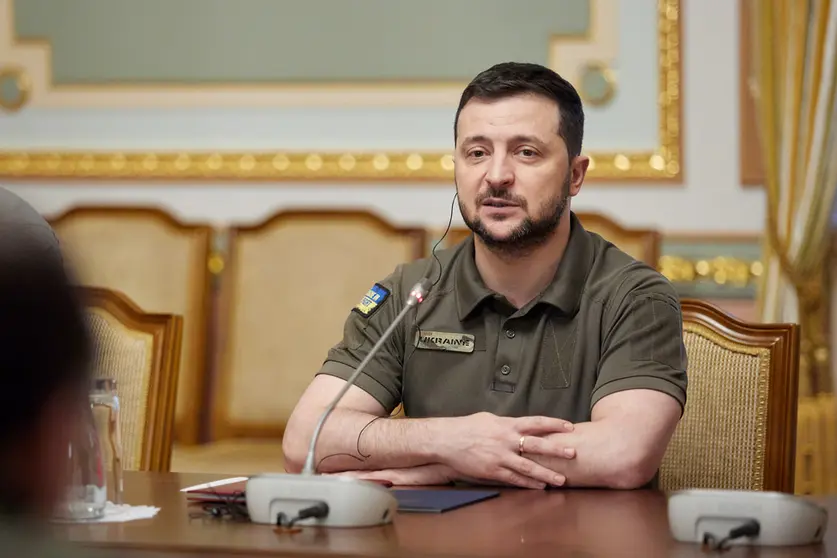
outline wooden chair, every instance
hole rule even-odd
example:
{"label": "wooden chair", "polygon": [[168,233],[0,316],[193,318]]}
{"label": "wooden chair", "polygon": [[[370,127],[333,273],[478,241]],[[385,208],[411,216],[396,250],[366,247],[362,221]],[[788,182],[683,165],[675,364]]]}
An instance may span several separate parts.
{"label": "wooden chair", "polygon": [[682,306],[689,381],[686,409],[667,450],[660,471],[660,487],[665,490],[701,488],[793,492],[794,487],[799,361],[799,338],[797,324],[775,324],[747,323],[732,317],[711,304],[696,299],[683,299]]}
{"label": "wooden chair", "polygon": [[62,245],[62,249],[73,264],[82,285],[115,290],[123,293],[147,312],[178,315],[183,317],[183,342],[175,420],[175,439],[182,444],[194,444],[200,441],[201,421],[205,412],[204,399],[210,363],[207,356],[212,274],[208,270],[213,232],[208,226],[183,224],[161,209],[149,207],[80,206],[48,219]]}
{"label": "wooden chair", "polygon": [[229,255],[223,280],[224,305],[221,314],[223,351],[220,372],[212,403],[214,440],[238,438],[281,438],[286,422],[301,395],[323,362],[329,348],[342,338],[344,323],[349,313],[374,283],[392,273],[398,264],[421,257],[426,247],[426,232],[421,229],[399,229],[371,213],[349,210],[281,211],[257,225],[231,229],[229,237]]}
{"label": "wooden chair", "polygon": [[[642,261],[655,268],[657,267],[660,255],[661,236],[658,231],[647,229],[628,229],[609,217],[595,212],[574,212],[586,230],[598,234],[637,260]],[[444,242],[444,246],[453,246],[472,233],[468,228],[452,228]],[[437,238],[441,236],[440,230]]]}
{"label": "wooden chair", "polygon": [[660,255],[661,235],[657,230],[634,228],[625,228],[615,220],[603,214],[592,212],[575,213],[586,230],[598,234],[637,260],[642,261],[656,269]]}
{"label": "wooden chair", "polygon": [[90,330],[95,345],[94,376],[116,379],[120,405],[120,422],[123,451],[123,469],[129,470],[169,472],[171,459],[174,416],[181,351],[183,319],[178,315],[145,313],[125,295],[117,291],[100,288],[81,287]]}

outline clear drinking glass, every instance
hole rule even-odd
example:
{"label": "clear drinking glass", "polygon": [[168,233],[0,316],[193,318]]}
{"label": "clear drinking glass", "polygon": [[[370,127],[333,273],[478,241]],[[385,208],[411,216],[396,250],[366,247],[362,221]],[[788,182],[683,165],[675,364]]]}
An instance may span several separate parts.
{"label": "clear drinking glass", "polygon": [[85,405],[83,411],[83,419],[78,425],[67,448],[66,465],[69,470],[69,482],[63,499],[54,512],[55,519],[72,521],[97,519],[104,516],[107,499],[107,485],[97,429],[93,418],[92,405]]}
{"label": "clear drinking glass", "polygon": [[120,424],[120,402],[118,397],[116,380],[111,378],[97,378],[92,381],[90,396],[90,401],[95,422],[98,432],[103,461],[110,478],[108,484],[110,489],[108,496],[111,502],[118,505],[123,504],[123,468],[122,464],[123,454]]}

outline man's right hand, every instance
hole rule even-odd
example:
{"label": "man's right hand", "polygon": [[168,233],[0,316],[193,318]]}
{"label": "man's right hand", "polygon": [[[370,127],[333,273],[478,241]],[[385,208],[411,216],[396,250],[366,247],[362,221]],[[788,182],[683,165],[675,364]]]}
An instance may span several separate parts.
{"label": "man's right hand", "polygon": [[563,476],[519,454],[520,439],[524,436],[524,453],[571,459],[576,455],[573,448],[558,447],[553,444],[535,444],[537,449],[525,445],[525,437],[539,437],[548,434],[570,432],[574,427],[566,420],[540,416],[520,417],[502,417],[486,412],[444,420],[444,432],[440,432],[439,442],[440,448],[438,459],[464,476],[479,480],[499,482],[516,486],[539,489],[549,486],[562,486],[566,480]]}

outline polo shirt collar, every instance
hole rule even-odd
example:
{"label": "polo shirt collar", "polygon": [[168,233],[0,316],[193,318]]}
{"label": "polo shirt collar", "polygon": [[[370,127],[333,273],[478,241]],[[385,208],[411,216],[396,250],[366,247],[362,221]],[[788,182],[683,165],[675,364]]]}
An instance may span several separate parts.
{"label": "polo shirt collar", "polygon": [[[584,229],[574,213],[570,211],[570,232],[569,241],[553,280],[544,291],[522,310],[527,310],[541,302],[552,305],[566,315],[571,316],[577,312],[586,281],[593,259],[593,243],[588,232]],[[466,319],[483,301],[497,295],[486,287],[475,264],[473,235],[468,235],[455,275],[455,290],[458,315],[460,320]]]}

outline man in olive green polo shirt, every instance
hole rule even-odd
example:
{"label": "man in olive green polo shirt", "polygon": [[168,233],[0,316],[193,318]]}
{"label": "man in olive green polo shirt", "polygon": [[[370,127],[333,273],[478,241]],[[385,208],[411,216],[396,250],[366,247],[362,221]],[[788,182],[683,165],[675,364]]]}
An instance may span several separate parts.
{"label": "man in olive green polo shirt", "polygon": [[[405,264],[374,285],[347,317],[343,338],[333,347],[291,416],[283,443],[288,471],[300,471],[318,417],[404,306],[411,288],[428,273],[434,284],[425,300],[404,320],[367,366],[322,429],[316,457],[317,471],[389,480],[397,484],[434,484],[461,480],[539,488],[560,485],[633,488],[651,485],[686,401],[686,356],[682,338],[682,318],[677,294],[662,275],[585,229],[570,209],[570,199],[579,193],[590,160],[581,154],[584,114],[574,87],[550,70],[534,64],[504,63],[480,73],[463,92],[455,122],[455,180],[462,217],[474,234],[453,248],[440,251],[438,257]],[[407,418],[387,418],[401,402]]]}

